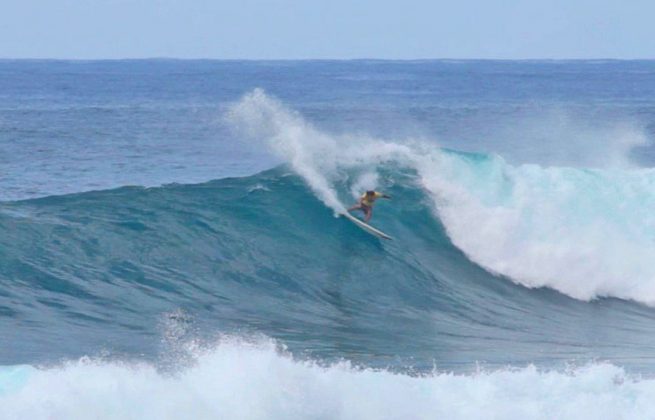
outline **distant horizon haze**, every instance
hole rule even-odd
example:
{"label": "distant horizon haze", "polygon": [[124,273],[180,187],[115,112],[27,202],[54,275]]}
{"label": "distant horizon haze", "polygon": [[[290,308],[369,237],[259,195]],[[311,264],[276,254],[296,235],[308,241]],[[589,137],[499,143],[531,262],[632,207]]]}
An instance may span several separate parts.
{"label": "distant horizon haze", "polygon": [[402,4],[388,0],[309,2],[298,0],[244,0],[240,2],[196,0],[110,0],[85,1],[7,0],[0,18],[0,59],[130,59],[165,58],[178,59],[321,60],[371,59],[412,60],[432,59],[557,60],[582,59],[655,59],[655,48],[650,40],[655,39],[655,3],[642,0],[629,2],[580,0],[541,2],[511,0],[500,3],[477,0],[464,0],[456,4],[442,1],[410,0]]}

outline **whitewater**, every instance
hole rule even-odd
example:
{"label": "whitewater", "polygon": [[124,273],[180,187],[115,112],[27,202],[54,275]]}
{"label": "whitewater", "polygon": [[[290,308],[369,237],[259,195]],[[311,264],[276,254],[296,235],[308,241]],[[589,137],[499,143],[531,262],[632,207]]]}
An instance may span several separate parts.
{"label": "whitewater", "polygon": [[[110,62],[1,62],[0,140],[0,418],[318,418],[642,419],[655,417],[655,323],[655,174],[651,138],[655,115],[655,65],[651,62],[248,62],[139,60]],[[366,189],[383,190],[394,198],[376,205],[372,223],[396,239],[383,243],[339,216]]]}
{"label": "whitewater", "polygon": [[309,362],[295,362],[271,342],[241,343],[227,340],[210,351],[199,354],[195,365],[175,376],[164,376],[150,365],[115,363],[84,360],[41,372],[21,365],[2,372],[5,385],[0,381],[0,390],[12,396],[1,398],[3,418],[127,418],[173,419],[178,418],[238,418],[242,419],[329,418],[357,419],[366,418],[407,418],[428,419],[445,417],[456,419],[485,418],[507,419],[524,418],[544,419],[563,418],[647,418],[655,409],[655,385],[653,380],[639,380],[627,377],[623,370],[611,365],[594,365],[563,373],[538,371],[533,367],[517,370],[501,370],[464,375],[437,373],[416,376],[398,375],[391,372],[352,368],[347,362],[325,367]]}

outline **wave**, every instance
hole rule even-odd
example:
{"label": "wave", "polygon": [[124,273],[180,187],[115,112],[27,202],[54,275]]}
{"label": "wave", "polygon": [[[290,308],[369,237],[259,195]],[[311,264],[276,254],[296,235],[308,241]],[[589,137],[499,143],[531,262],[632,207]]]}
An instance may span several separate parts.
{"label": "wave", "polygon": [[[652,348],[653,269],[649,265],[653,252],[652,187],[655,177],[651,169],[611,170],[511,165],[497,155],[462,153],[412,139],[400,142],[324,134],[262,92],[255,92],[233,107],[228,118],[290,160],[287,164],[249,177],[223,179],[195,185],[173,184],[154,188],[134,187],[0,203],[0,334],[14,345],[0,347],[3,363],[20,364],[97,354],[156,354],[161,343],[160,314],[180,309],[191,314],[197,335],[263,333],[286,344],[293,353],[328,362],[344,359],[369,368],[395,367],[428,372],[436,360],[440,367],[462,372],[478,362],[495,367],[507,365],[551,367],[570,361],[608,360],[625,368],[653,369],[646,362]],[[377,204],[372,223],[397,240],[382,243],[335,214],[352,202],[362,189],[383,189],[395,198]]]}
{"label": "wave", "polygon": [[[336,212],[344,210],[338,191],[347,183],[354,198],[362,189],[391,188],[396,182],[406,182],[423,190],[435,215],[444,226],[452,242],[474,262],[491,272],[505,276],[526,287],[550,287],[576,299],[587,300],[603,297],[630,299],[651,305],[655,304],[655,268],[651,263],[655,255],[655,217],[652,211],[655,206],[655,169],[590,169],[547,167],[535,165],[511,165],[498,155],[467,154],[441,149],[433,144],[415,140],[389,141],[359,136],[334,136],[318,131],[298,115],[260,90],[255,90],[232,107],[228,118],[236,128],[253,138],[262,139],[304,179],[319,199]],[[384,167],[414,172],[416,177],[402,179],[388,174],[381,180]]]}
{"label": "wave", "polygon": [[[467,372],[477,361],[492,366],[535,364],[552,368],[568,361],[609,360],[628,368],[643,368],[651,350],[654,331],[651,308],[624,301],[604,300],[598,304],[579,302],[549,290],[530,290],[480,267],[457,246],[457,227],[449,218],[469,220],[468,233],[485,221],[472,220],[465,207],[449,207],[437,201],[456,196],[444,187],[444,196],[432,196],[419,172],[390,163],[375,170],[377,183],[395,198],[377,204],[372,222],[397,240],[382,243],[324,205],[291,167],[283,166],[250,177],[224,179],[196,185],[172,185],[154,188],[130,187],[0,204],[0,334],[14,344],[0,347],[0,358],[7,363],[32,363],[106,352],[110,354],[156,354],[161,345],[161,314],[180,309],[190,315],[189,329],[198,335],[263,333],[285,343],[291,351],[328,362],[346,359],[363,366],[429,371],[435,361],[443,368]],[[473,169],[484,175],[503,163],[494,157],[439,151],[444,163],[453,160],[468,173]],[[353,184],[363,179],[356,169],[353,176],[335,184],[334,196],[349,198]],[[29,340],[17,324],[29,326]],[[500,242],[490,242],[493,246],[510,253]],[[598,279],[584,279],[593,288]],[[461,177],[449,180],[466,186]]]}
{"label": "wave", "polygon": [[545,371],[532,367],[477,372],[465,375],[434,371],[424,375],[404,375],[382,370],[356,368],[346,362],[325,365],[311,361],[296,360],[279,344],[265,338],[249,341],[224,337],[214,347],[194,349],[193,363],[175,373],[164,373],[147,363],[114,362],[87,358],[48,368],[17,366],[0,368],[0,404],[3,419],[88,418],[132,418],[153,419],[196,418],[285,419],[289,418],[344,419],[451,418],[540,419],[563,418],[577,419],[652,418],[655,413],[655,380],[627,375],[621,368],[608,364],[592,364],[565,372]]}

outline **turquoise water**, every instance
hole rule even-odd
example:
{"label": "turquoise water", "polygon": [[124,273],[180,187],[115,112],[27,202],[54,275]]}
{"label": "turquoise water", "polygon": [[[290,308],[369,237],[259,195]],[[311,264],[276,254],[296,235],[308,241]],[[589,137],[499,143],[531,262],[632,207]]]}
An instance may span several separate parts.
{"label": "turquoise water", "polygon": [[[653,415],[655,256],[655,173],[651,168],[655,65],[651,62],[226,62],[201,61],[63,62],[0,61],[0,195],[0,411],[7,418],[175,418],[186,415],[202,418],[647,418]],[[394,197],[376,205],[372,223],[395,239],[382,242],[336,214],[371,187]]]}

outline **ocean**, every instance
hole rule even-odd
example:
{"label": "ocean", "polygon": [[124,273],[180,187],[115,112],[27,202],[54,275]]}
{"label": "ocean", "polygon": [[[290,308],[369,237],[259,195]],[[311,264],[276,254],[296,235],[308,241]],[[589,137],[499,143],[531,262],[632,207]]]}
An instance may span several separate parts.
{"label": "ocean", "polygon": [[[655,412],[655,61],[477,61],[473,60],[231,61],[154,59],[98,61],[0,60],[0,419],[478,419],[651,419]],[[395,238],[381,241],[338,215],[369,188],[392,195],[376,203],[371,224]]]}

